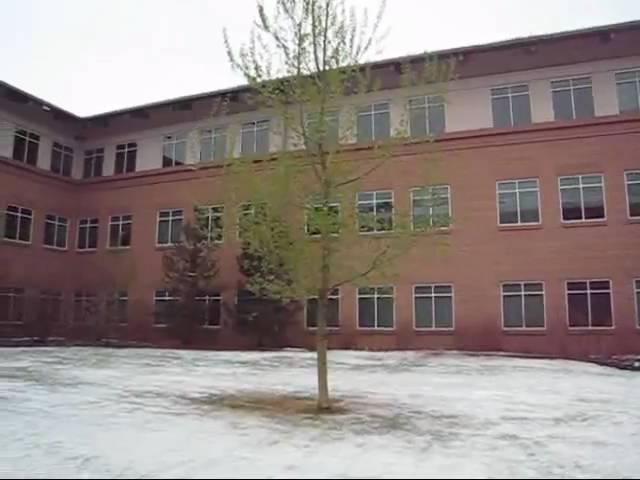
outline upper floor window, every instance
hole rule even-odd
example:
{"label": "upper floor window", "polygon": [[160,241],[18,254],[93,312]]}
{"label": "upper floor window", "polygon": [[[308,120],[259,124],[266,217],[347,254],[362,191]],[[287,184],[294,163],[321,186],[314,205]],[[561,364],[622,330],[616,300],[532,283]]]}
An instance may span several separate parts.
{"label": "upper floor window", "polygon": [[542,282],[510,282],[502,284],[501,288],[502,292],[502,306],[503,328],[507,329],[514,328],[545,328],[544,297],[544,286]]}
{"label": "upper floor window", "polygon": [[592,92],[592,84],[590,76],[570,79],[552,81],[551,86],[554,115],[555,120],[567,120],[594,117],[594,104]]}
{"label": "upper floor window", "polygon": [[531,109],[528,84],[494,88],[491,89],[491,97],[493,121],[493,126],[497,128],[505,128],[531,124]]}
{"label": "upper floor window", "polygon": [[180,242],[182,234],[182,227],[184,218],[182,209],[172,209],[170,210],[160,210],[158,213],[157,240],[157,245],[173,245]]}
{"label": "upper floor window", "polygon": [[244,123],[241,128],[241,154],[244,156],[250,155],[265,154],[269,152],[270,147],[269,143],[270,127],[270,120],[261,120]]}
{"label": "upper floor window", "polygon": [[10,240],[21,242],[30,243],[32,235],[33,213],[32,209],[17,206],[15,205],[8,205],[5,212],[4,238]]}
{"label": "upper floor window", "polygon": [[23,129],[16,129],[14,133],[14,141],[12,159],[35,166],[37,163],[40,139],[40,135],[34,132]]}
{"label": "upper floor window", "polygon": [[449,226],[451,218],[450,187],[447,185],[434,186],[418,188],[411,190],[412,226],[413,230],[418,231],[424,231],[430,228],[439,228]]}
{"label": "upper floor window", "polygon": [[636,112],[640,110],[640,70],[621,72],[615,74],[618,101],[620,113],[627,112]]}
{"label": "upper floor window", "polygon": [[[326,315],[325,316],[327,328],[334,329],[339,328],[340,295],[339,289],[337,288],[328,292]],[[306,301],[305,310],[305,323],[307,329],[317,329],[318,297],[308,297]]]}
{"label": "upper floor window", "polygon": [[204,292],[199,292],[195,298],[195,301],[199,308],[200,312],[200,323],[204,326],[214,328],[221,327],[222,298],[220,292],[214,291],[202,291]]}
{"label": "upper floor window", "polygon": [[393,191],[374,191],[372,192],[364,192],[358,193],[357,198],[358,227],[360,233],[366,233],[387,232],[393,230]]}
{"label": "upper floor window", "polygon": [[209,241],[222,242],[224,237],[224,206],[218,205],[220,206],[212,206],[198,207],[197,211],[198,219],[201,228],[206,232]]}
{"label": "upper floor window", "polygon": [[109,224],[109,248],[126,248],[131,246],[132,232],[132,214],[127,214],[125,215],[115,215],[110,217]]}
{"label": "upper floor window", "polygon": [[320,114],[316,112],[311,112],[306,114],[305,122],[307,141],[313,144],[323,139],[325,147],[336,147],[339,143],[339,112],[331,110],[324,113],[324,117],[321,123]]}
{"label": "upper floor window", "polygon": [[640,218],[640,170],[636,171],[631,171],[625,172],[625,177],[627,197],[627,209],[629,218]]}
{"label": "upper floor window", "polygon": [[419,285],[414,286],[414,328],[428,330],[453,329],[453,286],[445,284]]}
{"label": "upper floor window", "polygon": [[78,227],[77,250],[93,250],[97,249],[98,241],[98,236],[99,222],[98,218],[87,218],[83,219],[80,219],[78,223]]}
{"label": "upper floor window", "polygon": [[383,286],[381,287],[364,287],[358,288],[358,328],[387,329],[394,329],[394,286]]}
{"label": "upper floor window", "polygon": [[211,129],[205,129],[200,132],[200,162],[213,161],[218,161],[226,158],[226,141],[227,133],[225,128],[215,128]]}
{"label": "upper floor window", "polygon": [[119,174],[135,172],[136,168],[137,154],[137,142],[130,142],[128,143],[119,144],[116,146],[115,167],[114,173]]}
{"label": "upper floor window", "polygon": [[338,235],[340,231],[340,203],[336,202],[329,202],[326,206],[321,204],[311,204],[307,206],[305,214],[305,229],[307,234],[311,236],[320,236],[324,230],[331,235]]}
{"label": "upper floor window", "polygon": [[239,206],[238,219],[238,238],[241,240],[247,231],[250,235],[252,230],[251,228],[253,224],[267,214],[267,209],[266,204],[262,202],[256,203],[249,203],[244,203]]}
{"label": "upper floor window", "polygon": [[564,222],[596,220],[605,219],[604,186],[603,175],[578,175],[576,176],[559,177],[559,183],[563,223]]}
{"label": "upper floor window", "polygon": [[416,138],[443,133],[446,129],[445,114],[445,106],[444,97],[437,95],[431,96],[423,96],[410,99],[408,104],[409,110],[409,120],[410,136]]}
{"label": "upper floor window", "polygon": [[512,225],[535,224],[540,223],[539,194],[539,184],[538,179],[524,179],[522,180],[513,180],[497,182],[498,207],[499,212],[498,215],[499,225]]}
{"label": "upper floor window", "polygon": [[47,214],[45,217],[44,240],[44,245],[56,248],[63,249],[67,249],[68,223],[69,225],[68,219],[64,217],[56,215]]}
{"label": "upper floor window", "polygon": [[8,288],[0,288],[0,323],[23,323],[24,319],[25,303],[25,290],[22,288],[16,288],[10,287]]}
{"label": "upper floor window", "polygon": [[566,283],[567,295],[567,303],[568,323],[570,328],[609,328],[613,326],[612,308],[611,299],[612,293],[610,280],[586,280],[584,281],[569,281]]}
{"label": "upper floor window", "polygon": [[85,150],[84,155],[83,178],[99,177],[103,175],[104,152],[104,148],[97,148]]}
{"label": "upper floor window", "polygon": [[60,175],[68,177],[71,176],[73,161],[73,148],[54,142],[52,147],[51,160],[51,171]]}
{"label": "upper floor window", "polygon": [[177,134],[175,135],[165,135],[163,138],[163,153],[162,166],[163,168],[176,166],[186,164],[187,137],[183,134]]}
{"label": "upper floor window", "polygon": [[390,138],[390,106],[389,102],[380,102],[358,108],[357,119],[357,141],[360,143],[365,143],[373,141],[384,140]]}

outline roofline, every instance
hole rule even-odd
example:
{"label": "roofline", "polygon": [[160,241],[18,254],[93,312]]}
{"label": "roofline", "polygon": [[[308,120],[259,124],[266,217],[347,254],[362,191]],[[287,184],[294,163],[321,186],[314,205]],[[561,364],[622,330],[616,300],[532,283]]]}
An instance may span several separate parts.
{"label": "roofline", "polygon": [[[444,56],[504,48],[542,41],[548,41],[575,36],[587,35],[592,33],[621,30],[632,28],[640,28],[640,20],[634,20],[625,22],[590,27],[546,34],[535,35],[461,47],[457,47],[422,53],[384,59],[363,64],[364,67],[377,67],[402,62],[408,62],[422,58],[427,54],[433,56]],[[70,116],[77,120],[94,120],[146,109],[170,105],[182,102],[193,101],[216,96],[246,91],[250,87],[246,84],[217,90],[182,96],[114,110],[86,116],[77,115],[16,87],[0,79],[0,86],[10,89],[27,97],[31,100]]]}

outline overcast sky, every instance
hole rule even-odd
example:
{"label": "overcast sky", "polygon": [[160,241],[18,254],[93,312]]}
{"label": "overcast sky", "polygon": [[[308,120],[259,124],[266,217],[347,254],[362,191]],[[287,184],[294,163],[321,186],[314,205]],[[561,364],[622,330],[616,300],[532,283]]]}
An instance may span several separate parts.
{"label": "overcast sky", "polygon": [[[5,81],[79,115],[87,115],[174,97],[229,87],[244,82],[229,67],[222,42],[222,28],[227,27],[236,43],[246,39],[255,11],[255,0],[0,0],[2,24],[0,31],[0,79]],[[482,43],[518,37],[640,19],[640,0],[389,0],[384,21],[389,33],[383,45],[381,58]],[[352,0],[357,5],[376,5],[374,1]]]}

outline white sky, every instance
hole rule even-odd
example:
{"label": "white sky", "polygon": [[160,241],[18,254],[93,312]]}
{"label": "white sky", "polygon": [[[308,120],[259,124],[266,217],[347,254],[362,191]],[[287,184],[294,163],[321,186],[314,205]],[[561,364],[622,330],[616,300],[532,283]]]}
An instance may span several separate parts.
{"label": "white sky", "polygon": [[[222,28],[227,27],[236,44],[246,39],[255,13],[255,0],[0,0],[0,79],[5,81],[79,115],[87,115],[175,97],[223,88],[243,83],[242,79],[229,68],[222,40]],[[381,58],[488,42],[518,37],[640,19],[640,0],[388,0],[384,22],[389,32],[382,49]],[[376,7],[377,1],[351,0],[357,5]]]}

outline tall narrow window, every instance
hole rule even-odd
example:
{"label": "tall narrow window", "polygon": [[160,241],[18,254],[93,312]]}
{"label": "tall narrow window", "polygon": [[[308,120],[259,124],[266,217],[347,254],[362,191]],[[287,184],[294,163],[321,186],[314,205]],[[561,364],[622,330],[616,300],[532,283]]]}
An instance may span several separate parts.
{"label": "tall narrow window", "polygon": [[23,288],[5,287],[0,287],[0,323],[15,324],[20,324],[24,322],[25,302],[25,291]]}
{"label": "tall narrow window", "polygon": [[154,313],[154,326],[165,326],[171,323],[175,318],[177,311],[177,307],[179,299],[175,292],[165,289],[160,289],[155,291],[154,298],[154,304],[155,308]]}
{"label": "tall narrow window", "polygon": [[412,228],[416,231],[425,231],[431,228],[444,228],[449,226],[451,221],[450,187],[447,185],[434,186],[419,188],[411,190],[412,220]]}
{"label": "tall narrow window", "polygon": [[218,205],[220,206],[211,206],[199,207],[197,210],[198,220],[202,229],[207,232],[208,238],[209,241],[222,242],[224,237],[224,206]]}
{"label": "tall narrow window", "polygon": [[158,213],[157,240],[157,245],[173,245],[179,243],[181,239],[182,233],[183,220],[184,218],[182,209],[173,209],[169,210],[160,210]]}
{"label": "tall narrow window", "polygon": [[226,154],[227,133],[225,128],[214,128],[210,129],[205,129],[200,132],[200,162],[215,161],[219,161],[225,159],[227,155]]}
{"label": "tall narrow window", "polygon": [[358,143],[366,143],[374,141],[384,140],[390,138],[391,134],[390,127],[390,106],[388,102],[381,102],[368,105],[358,109],[357,118],[357,139]]}
{"label": "tall narrow window", "polygon": [[85,324],[92,320],[94,321],[99,312],[99,306],[97,296],[95,293],[84,290],[74,292],[73,322],[76,324]]}
{"label": "tall narrow window", "polygon": [[41,290],[38,305],[38,321],[48,325],[58,323],[62,320],[62,307],[63,297],[61,291],[51,290]]}
{"label": "tall narrow window", "polygon": [[567,302],[568,322],[570,328],[609,328],[613,326],[611,295],[611,282],[608,280],[589,280],[585,281],[569,281],[566,283],[567,295]]}
{"label": "tall narrow window", "polygon": [[84,178],[101,177],[103,174],[104,152],[104,148],[95,148],[91,149],[85,150],[84,154],[83,177]]}
{"label": "tall narrow window", "polygon": [[187,139],[186,135],[182,134],[176,134],[174,135],[167,135],[163,137],[163,152],[162,167],[164,168],[182,165],[186,163]]}
{"label": "tall narrow window", "polygon": [[305,126],[306,130],[307,140],[312,144],[318,144],[319,141],[324,140],[324,147],[329,148],[336,147],[339,143],[339,115],[337,111],[327,111],[324,115],[323,122],[320,121],[320,114],[316,112],[307,113]]}
{"label": "tall narrow window", "polygon": [[394,287],[390,286],[382,287],[362,287],[358,289],[358,328],[383,329],[390,329],[394,328]]}
{"label": "tall narrow window", "polygon": [[51,170],[52,172],[63,176],[70,177],[72,172],[73,156],[73,148],[61,144],[54,141],[52,148],[51,157]]}
{"label": "tall narrow window", "polygon": [[97,249],[98,241],[98,236],[99,222],[98,218],[87,218],[83,219],[80,219],[78,223],[78,227],[77,250],[93,250]]}
{"label": "tall narrow window", "polygon": [[592,85],[590,77],[575,78],[562,80],[552,81],[551,86],[554,115],[556,120],[570,120],[582,118],[589,118],[594,116],[594,104],[592,92]]}
{"label": "tall narrow window", "polygon": [[410,99],[408,104],[409,110],[409,119],[410,137],[417,138],[444,133],[446,128],[445,115],[445,102],[442,96],[434,95],[436,96],[423,96]]}
{"label": "tall narrow window", "polygon": [[220,292],[214,291],[205,291],[199,292],[195,300],[199,307],[200,311],[200,322],[204,327],[217,328],[221,326],[222,298]]}
{"label": "tall narrow window", "polygon": [[243,231],[252,225],[253,223],[258,221],[266,215],[267,212],[265,203],[244,203],[239,206],[238,219],[238,238],[242,240]]}
{"label": "tall narrow window", "polygon": [[[340,295],[339,289],[336,288],[330,291],[328,295],[328,302],[326,314],[326,322],[327,328],[334,329],[340,328],[339,327]],[[318,297],[308,297],[306,301],[305,316],[305,320],[306,328],[311,329],[317,328]]]}
{"label": "tall narrow window", "polygon": [[602,220],[606,217],[604,198],[604,181],[602,175],[576,175],[578,176],[559,177],[559,184],[562,209],[562,222],[575,222],[595,220]]}
{"label": "tall narrow window", "polygon": [[523,180],[510,180],[497,182],[497,187],[499,218],[499,225],[523,225],[540,223],[539,190],[539,184],[538,179],[525,179]]}
{"label": "tall narrow window", "polygon": [[432,330],[453,329],[454,322],[453,311],[453,286],[446,284],[432,284],[430,285],[418,285],[414,286],[414,328],[421,330]]}
{"label": "tall narrow window", "polygon": [[14,140],[12,158],[15,160],[34,166],[38,165],[37,164],[40,139],[40,135],[34,132],[23,129],[16,129],[14,133]]}
{"label": "tall narrow window", "polygon": [[114,174],[120,174],[134,172],[136,171],[137,151],[137,142],[130,142],[128,143],[119,144],[116,146],[115,167]]}
{"label": "tall narrow window", "polygon": [[531,110],[528,85],[517,85],[491,89],[491,95],[493,122],[493,126],[497,128],[505,128],[531,124]]}
{"label": "tall narrow window", "polygon": [[269,142],[270,124],[269,120],[263,120],[261,121],[254,121],[243,124],[241,128],[241,154],[245,156],[263,154],[269,153]]}
{"label": "tall narrow window", "polygon": [[364,192],[358,193],[357,198],[358,225],[360,233],[371,233],[388,232],[393,230],[393,191],[374,191],[372,192]]}
{"label": "tall narrow window", "polygon": [[545,327],[544,296],[544,287],[542,282],[510,282],[502,284],[502,306],[503,328],[508,329],[521,329],[536,328],[540,329]]}
{"label": "tall narrow window", "polygon": [[68,219],[64,217],[56,215],[47,214],[45,218],[44,241],[44,245],[51,247],[62,249],[67,249]]}
{"label": "tall narrow window", "polygon": [[128,323],[128,292],[125,290],[120,290],[107,295],[105,308],[106,312],[106,320],[108,324],[125,325]]}
{"label": "tall narrow window", "polygon": [[5,212],[4,238],[9,240],[21,242],[30,243],[32,236],[33,212],[31,209],[13,205],[8,205]]}
{"label": "tall narrow window", "polygon": [[619,109],[620,113],[629,112],[635,112],[640,111],[640,70],[636,70],[623,72],[619,72],[615,74]]}
{"label": "tall narrow window", "polygon": [[127,214],[125,215],[115,215],[110,217],[109,224],[109,248],[127,248],[131,246],[132,234],[132,214]]}
{"label": "tall narrow window", "polygon": [[640,218],[640,170],[634,171],[625,172],[625,178],[627,198],[627,209],[628,217],[633,219]]}

